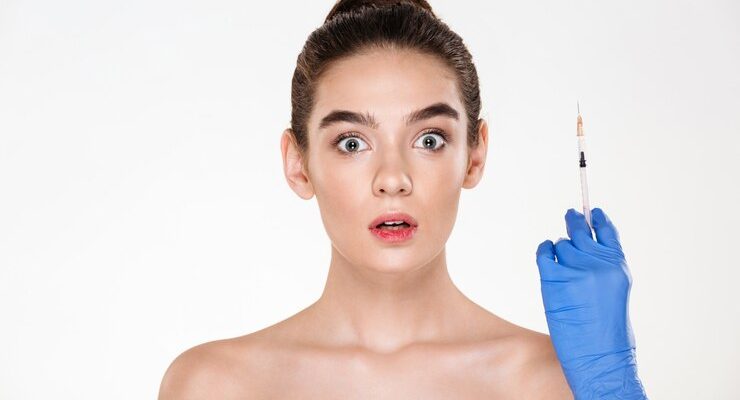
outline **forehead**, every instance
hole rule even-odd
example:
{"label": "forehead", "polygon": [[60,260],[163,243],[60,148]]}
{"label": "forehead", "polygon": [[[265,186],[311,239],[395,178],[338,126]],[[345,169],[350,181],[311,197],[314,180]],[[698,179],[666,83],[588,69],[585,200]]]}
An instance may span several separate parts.
{"label": "forehead", "polygon": [[454,72],[436,57],[409,50],[387,50],[383,49],[356,55],[336,61],[323,74],[316,87],[315,104],[309,123],[310,130],[316,130],[321,116],[335,109],[342,109],[360,112],[368,112],[376,116],[382,126],[384,120],[393,123],[400,121],[407,113],[433,103],[442,102],[449,104],[463,115],[463,108]]}

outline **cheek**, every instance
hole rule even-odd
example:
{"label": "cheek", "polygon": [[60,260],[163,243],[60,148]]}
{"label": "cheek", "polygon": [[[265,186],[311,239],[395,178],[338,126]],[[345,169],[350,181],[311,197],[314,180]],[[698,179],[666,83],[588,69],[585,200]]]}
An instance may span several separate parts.
{"label": "cheek", "polygon": [[334,167],[328,166],[316,171],[317,173],[311,177],[317,199],[323,219],[331,230],[342,231],[354,225],[363,217],[362,213],[366,202],[372,197],[369,187],[369,176],[363,175],[362,168],[350,168],[346,166],[340,167],[334,164]]}
{"label": "cheek", "polygon": [[434,224],[445,231],[451,228],[456,217],[458,204],[461,192],[461,187],[464,177],[463,166],[458,165],[458,163],[450,163],[443,166],[428,167],[425,173],[419,174],[415,180],[415,189],[418,199],[424,203],[422,207],[425,214],[425,219],[434,216]]}
{"label": "cheek", "polygon": [[357,212],[359,207],[363,206],[363,198],[366,202],[370,194],[368,187],[367,178],[356,174],[349,174],[346,169],[345,171],[335,173],[325,179],[321,189],[321,195],[326,207],[330,208],[333,213],[338,214],[344,220],[351,215],[346,214],[351,210]]}

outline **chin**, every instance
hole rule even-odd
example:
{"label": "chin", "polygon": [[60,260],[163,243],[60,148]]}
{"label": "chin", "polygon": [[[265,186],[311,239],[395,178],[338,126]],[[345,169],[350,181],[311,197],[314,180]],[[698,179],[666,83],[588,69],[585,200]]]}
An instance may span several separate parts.
{"label": "chin", "polygon": [[387,273],[391,274],[396,273],[400,274],[418,270],[429,264],[431,260],[435,258],[433,254],[426,252],[430,249],[415,247],[394,247],[389,248],[377,249],[370,254],[364,254],[355,258],[359,261],[354,265],[368,270]]}
{"label": "chin", "polygon": [[413,257],[400,257],[374,257],[368,264],[368,262],[361,264],[364,268],[379,272],[394,273],[402,273],[416,270],[420,268],[423,264]]}
{"label": "chin", "polygon": [[359,240],[358,236],[343,234],[329,235],[337,240],[332,240],[334,250],[350,264],[361,270],[389,273],[404,273],[421,269],[437,258],[444,249],[444,241],[438,246],[430,242],[428,237],[422,239],[417,232],[414,238],[406,242],[392,244],[382,242],[370,234],[363,240]]}

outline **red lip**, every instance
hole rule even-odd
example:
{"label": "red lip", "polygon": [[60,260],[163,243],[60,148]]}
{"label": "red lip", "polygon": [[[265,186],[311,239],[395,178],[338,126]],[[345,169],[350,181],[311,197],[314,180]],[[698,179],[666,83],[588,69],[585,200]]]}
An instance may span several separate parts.
{"label": "red lip", "polygon": [[412,227],[419,226],[416,220],[408,214],[400,212],[390,212],[381,215],[376,218],[370,223],[369,228],[372,229],[376,228],[380,224],[389,221],[404,221]]}

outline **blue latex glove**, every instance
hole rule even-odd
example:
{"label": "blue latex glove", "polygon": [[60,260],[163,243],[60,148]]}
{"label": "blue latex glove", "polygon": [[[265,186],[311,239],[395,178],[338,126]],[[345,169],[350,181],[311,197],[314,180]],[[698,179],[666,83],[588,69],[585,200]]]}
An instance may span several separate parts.
{"label": "blue latex glove", "polygon": [[569,239],[561,238],[555,243],[547,239],[539,245],[536,255],[541,281],[541,289],[547,322],[552,342],[568,383],[576,399],[648,399],[638,375],[634,337],[629,319],[628,303],[632,280],[615,226],[600,208],[593,208],[592,213],[592,224],[597,237],[595,241],[583,214],[571,208],[566,212],[565,217]]}

